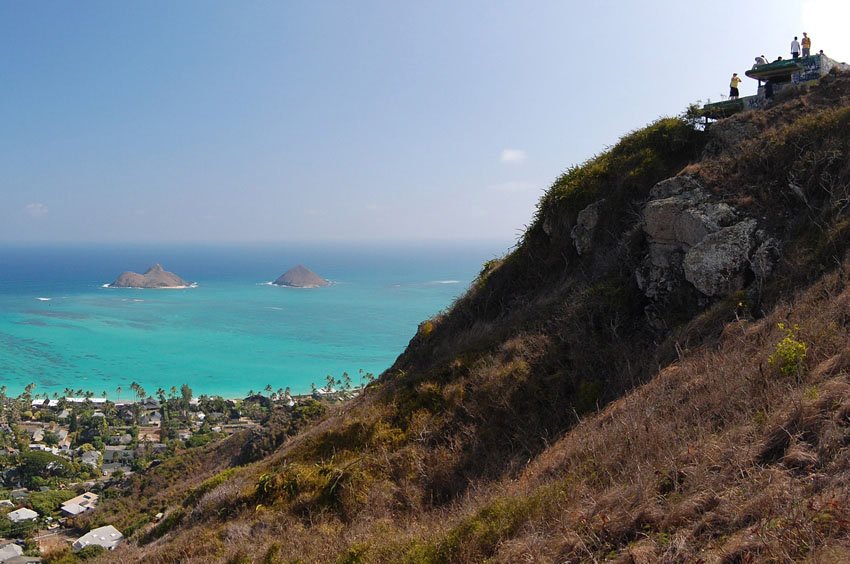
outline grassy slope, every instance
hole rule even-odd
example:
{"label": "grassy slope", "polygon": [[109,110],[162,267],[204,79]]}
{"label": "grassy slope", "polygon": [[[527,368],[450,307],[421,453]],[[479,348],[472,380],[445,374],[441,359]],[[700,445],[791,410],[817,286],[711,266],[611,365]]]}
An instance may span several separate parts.
{"label": "grassy slope", "polygon": [[[662,120],[623,139],[617,146],[558,178],[519,247],[503,260],[487,265],[475,285],[448,313],[425,323],[395,364],[362,398],[332,413],[261,461],[242,465],[199,487],[199,480],[235,463],[223,458],[195,472],[195,478],[170,484],[167,497],[141,492],[143,506],[157,500],[174,514],[167,526],[114,554],[128,561],[447,561],[633,558],[640,561],[762,557],[775,560],[843,550],[847,530],[845,445],[850,383],[845,372],[847,294],[844,287],[850,142],[850,79],[840,76],[776,109],[736,117],[717,127],[717,133],[740,131],[749,139],[731,144],[716,134],[699,160],[706,139],[679,119]],[[760,220],[785,246],[773,283],[708,305],[685,291],[661,313],[670,330],[651,329],[643,322],[646,303],[634,285],[633,271],[645,248],[636,215],[653,184],[685,168],[717,195]],[[766,360],[782,336],[776,324],[785,318],[801,325],[797,337],[810,346],[801,378],[780,375]],[[577,256],[568,233],[583,206],[605,197],[604,221],[591,256]],[[125,497],[105,502],[101,513],[133,522],[143,510]]]}

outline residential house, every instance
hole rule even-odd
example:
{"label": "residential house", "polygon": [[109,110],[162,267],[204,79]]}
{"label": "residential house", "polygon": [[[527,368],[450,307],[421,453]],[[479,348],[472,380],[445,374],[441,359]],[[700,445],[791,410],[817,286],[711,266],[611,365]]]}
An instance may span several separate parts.
{"label": "residential house", "polygon": [[167,451],[167,445],[160,443],[144,443],[136,447],[135,452],[136,457],[140,457],[148,455],[156,455],[161,454]]}
{"label": "residential house", "polygon": [[58,399],[33,399],[30,406],[34,409],[47,408],[53,408],[58,407],[60,403]]}
{"label": "residential house", "polygon": [[23,549],[16,544],[12,543],[8,543],[0,546],[0,563],[4,563],[15,557],[23,555]]}
{"label": "residential house", "polygon": [[64,515],[71,516],[75,516],[93,509],[97,506],[99,496],[91,492],[87,492],[64,502],[61,507],[61,510]]}
{"label": "residential house", "polygon": [[39,564],[43,562],[42,557],[33,556],[19,555],[6,560],[1,561],[5,564]]}
{"label": "residential house", "polygon": [[28,508],[21,508],[7,514],[7,518],[14,523],[19,523],[25,521],[29,521],[38,518],[39,514],[35,511]]}
{"label": "residential house", "polygon": [[161,426],[162,416],[159,411],[145,411],[140,418],[140,422],[142,425],[157,426]]}
{"label": "residential house", "polygon": [[76,540],[72,545],[73,550],[77,552],[88,546],[94,545],[103,547],[108,550],[112,550],[120,543],[123,538],[123,534],[111,525],[107,525],[92,530]]}
{"label": "residential house", "polygon": [[81,463],[85,464],[95,468],[99,466],[101,457],[98,451],[93,450],[91,451],[83,452],[81,456]]}
{"label": "residential house", "polygon": [[103,453],[103,463],[130,462],[135,459],[135,454],[133,450],[129,450],[125,445],[111,445],[105,447]]}
{"label": "residential house", "polygon": [[101,469],[104,475],[110,476],[114,473],[119,470],[126,475],[131,473],[131,468],[125,464],[119,463],[109,463],[102,465]]}
{"label": "residential house", "polygon": [[132,441],[132,437],[128,432],[123,434],[118,434],[112,435],[107,438],[107,443],[110,445],[129,445]]}
{"label": "residential house", "polygon": [[41,557],[33,556],[20,555],[4,561],[4,564],[39,564],[43,562],[43,560]]}

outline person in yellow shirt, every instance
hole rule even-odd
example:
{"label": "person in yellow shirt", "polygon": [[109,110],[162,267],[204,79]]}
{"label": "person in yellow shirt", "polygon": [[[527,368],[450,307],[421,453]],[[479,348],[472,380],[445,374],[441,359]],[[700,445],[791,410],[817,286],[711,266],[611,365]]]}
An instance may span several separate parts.
{"label": "person in yellow shirt", "polygon": [[730,89],[729,100],[739,99],[739,92],[738,87],[742,80],[738,77],[737,73],[733,73],[730,83]]}
{"label": "person in yellow shirt", "polygon": [[804,32],[802,42],[801,41],[802,47],[802,56],[806,57],[810,55],[811,47],[811,40],[808,36],[806,32]]}

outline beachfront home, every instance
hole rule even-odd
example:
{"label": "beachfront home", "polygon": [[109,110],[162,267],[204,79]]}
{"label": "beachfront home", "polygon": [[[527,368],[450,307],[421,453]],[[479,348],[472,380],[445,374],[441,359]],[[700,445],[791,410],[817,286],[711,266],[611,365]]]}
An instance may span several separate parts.
{"label": "beachfront home", "polygon": [[94,545],[103,547],[109,550],[113,550],[120,542],[123,538],[123,534],[111,525],[107,525],[92,530],[76,540],[72,545],[73,550],[77,552],[88,546]]}
{"label": "beachfront home", "polygon": [[30,521],[36,519],[39,515],[37,512],[27,508],[21,508],[7,514],[8,519],[14,523],[19,523],[25,521]]}
{"label": "beachfront home", "polygon": [[55,408],[60,405],[60,401],[57,399],[33,399],[30,406],[34,409],[49,408]]}
{"label": "beachfront home", "polygon": [[8,499],[2,499],[4,500],[0,500],[0,509],[5,508],[14,507],[14,505],[12,501]]}
{"label": "beachfront home", "polygon": [[91,492],[86,492],[76,497],[68,500],[63,503],[61,507],[62,513],[67,516],[75,516],[93,509],[97,506],[99,496]]}
{"label": "beachfront home", "polygon": [[65,397],[66,402],[74,404],[81,404],[90,403],[96,405],[101,405],[106,404],[107,401],[106,398],[90,397],[92,398],[78,397]]}

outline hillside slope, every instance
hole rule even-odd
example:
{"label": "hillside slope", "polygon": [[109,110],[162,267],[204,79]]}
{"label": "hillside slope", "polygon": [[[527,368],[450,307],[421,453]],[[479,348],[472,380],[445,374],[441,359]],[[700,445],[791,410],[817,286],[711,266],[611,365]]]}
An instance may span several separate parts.
{"label": "hillside slope", "polygon": [[[90,525],[109,522],[135,532],[132,543],[110,555],[110,560],[157,562],[413,561],[645,561],[834,559],[847,556],[850,401],[847,268],[850,191],[850,76],[832,75],[796,98],[716,123],[705,133],[686,118],[665,118],[627,136],[609,150],[563,174],[542,199],[534,221],[510,255],[485,265],[473,286],[447,312],[425,322],[392,367],[359,398],[334,410],[301,432],[282,433],[270,424],[267,456],[210,457],[214,464],[193,467],[191,480],[179,481],[173,463],[167,494],[144,485],[163,481],[159,467],[134,478],[127,493],[117,492],[87,519]],[[168,515],[153,531],[139,525],[156,509]]]}

